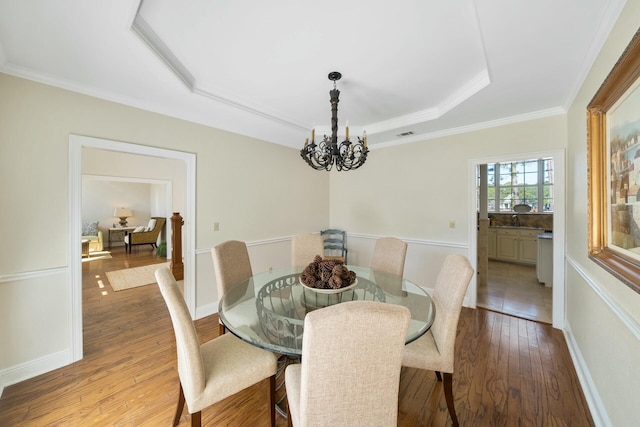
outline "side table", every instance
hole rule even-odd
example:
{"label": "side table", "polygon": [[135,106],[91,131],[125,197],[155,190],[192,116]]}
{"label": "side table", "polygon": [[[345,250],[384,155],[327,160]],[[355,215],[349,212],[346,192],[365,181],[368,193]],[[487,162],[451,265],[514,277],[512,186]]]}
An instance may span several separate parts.
{"label": "side table", "polygon": [[90,241],[87,239],[82,239],[81,244],[82,242],[82,250],[81,248],[82,257],[86,256],[89,257],[90,257],[89,246]]}
{"label": "side table", "polygon": [[137,227],[110,227],[108,230],[108,239],[107,243],[109,248],[111,248],[113,242],[124,242],[124,236],[133,231]]}

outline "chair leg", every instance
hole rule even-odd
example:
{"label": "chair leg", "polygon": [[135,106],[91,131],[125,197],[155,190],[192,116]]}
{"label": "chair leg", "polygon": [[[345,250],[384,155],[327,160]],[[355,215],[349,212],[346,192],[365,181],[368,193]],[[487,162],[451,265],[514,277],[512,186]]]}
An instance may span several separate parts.
{"label": "chair leg", "polygon": [[226,329],[225,325],[219,322],[219,336],[221,336],[226,333]]}
{"label": "chair leg", "polygon": [[276,386],[275,375],[272,375],[269,379],[269,385],[270,389],[269,391],[270,397],[269,395],[270,415],[271,427],[275,427],[276,413],[275,407],[276,405]]}
{"label": "chair leg", "polygon": [[451,419],[452,419],[452,424],[454,427],[458,427],[459,425],[455,410],[453,397],[452,380],[452,373],[443,373],[443,389],[444,387],[445,398]]}
{"label": "chair leg", "polygon": [[439,371],[435,371],[436,376],[438,381],[441,382],[442,382],[442,376],[440,372]]}
{"label": "chair leg", "polygon": [[191,414],[191,426],[194,427],[201,427],[201,413],[200,411],[193,414]]}
{"label": "chair leg", "polygon": [[178,425],[183,411],[185,402],[185,398],[183,390],[181,383],[180,385],[179,394],[177,407],[176,412],[174,418],[173,425],[174,427]]}

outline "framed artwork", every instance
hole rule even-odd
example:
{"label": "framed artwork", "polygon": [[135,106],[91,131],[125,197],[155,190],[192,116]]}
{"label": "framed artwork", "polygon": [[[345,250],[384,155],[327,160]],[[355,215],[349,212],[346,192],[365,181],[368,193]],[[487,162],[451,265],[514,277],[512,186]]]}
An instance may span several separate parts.
{"label": "framed artwork", "polygon": [[589,188],[589,257],[635,291],[640,293],[640,28],[591,101],[587,109]]}

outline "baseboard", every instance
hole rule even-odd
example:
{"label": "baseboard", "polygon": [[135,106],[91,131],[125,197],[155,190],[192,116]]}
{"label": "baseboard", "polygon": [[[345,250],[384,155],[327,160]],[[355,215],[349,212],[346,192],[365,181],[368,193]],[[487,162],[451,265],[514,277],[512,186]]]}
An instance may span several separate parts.
{"label": "baseboard", "polygon": [[580,383],[594,422],[596,426],[612,426],[597,389],[592,379],[587,366],[583,358],[579,347],[571,330],[570,324],[567,322],[563,331],[568,348]]}
{"label": "baseboard", "polygon": [[207,304],[199,307],[196,307],[195,319],[200,319],[209,316],[218,312],[218,303],[217,301],[214,303]]}
{"label": "baseboard", "polygon": [[62,351],[60,352],[51,354],[4,370],[0,372],[0,397],[1,397],[5,387],[12,385],[70,364],[72,359],[69,351]]}

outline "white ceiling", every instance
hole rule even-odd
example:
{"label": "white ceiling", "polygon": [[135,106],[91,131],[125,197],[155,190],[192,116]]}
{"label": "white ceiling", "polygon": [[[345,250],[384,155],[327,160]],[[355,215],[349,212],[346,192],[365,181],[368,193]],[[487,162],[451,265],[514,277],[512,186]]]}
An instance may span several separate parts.
{"label": "white ceiling", "polygon": [[[382,146],[558,114],[567,110],[626,0],[541,0],[531,1],[495,0],[386,0],[263,1],[231,0],[1,0],[0,5],[0,71],[299,149],[315,124],[317,134],[330,133],[329,72],[338,70],[344,77],[336,83],[341,92],[338,115],[341,128],[348,119],[352,136],[366,129],[369,145]],[[412,136],[397,136],[405,132],[413,132]]]}

